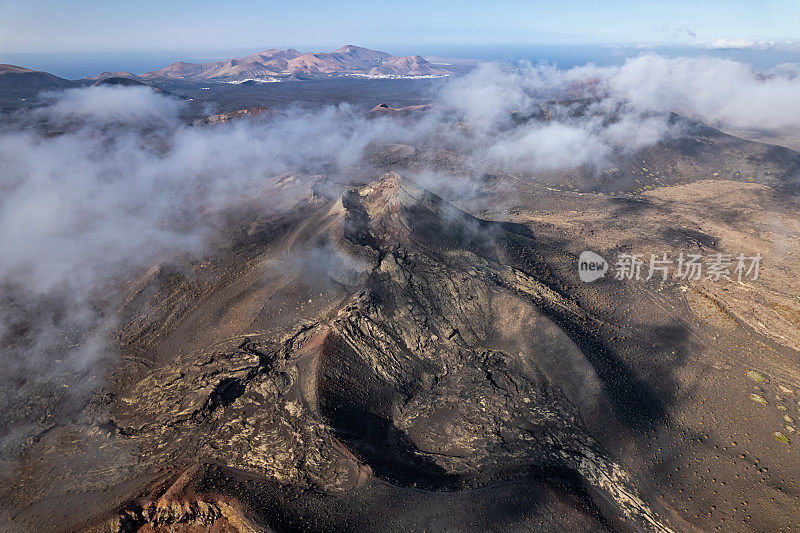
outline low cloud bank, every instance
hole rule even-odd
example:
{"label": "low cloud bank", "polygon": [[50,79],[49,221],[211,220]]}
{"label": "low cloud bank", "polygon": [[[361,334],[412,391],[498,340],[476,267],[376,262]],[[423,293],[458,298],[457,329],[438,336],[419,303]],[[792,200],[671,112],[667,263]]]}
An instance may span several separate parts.
{"label": "low cloud bank", "polygon": [[607,86],[610,93],[626,99],[639,110],[657,111],[666,108],[694,117],[714,126],[758,130],[777,129],[800,126],[800,105],[796,99],[800,92],[800,81],[787,66],[764,73],[757,73],[748,65],[730,60],[707,58],[665,58],[657,56],[644,56],[630,61],[610,74]]}
{"label": "low cloud bank", "polygon": [[[72,402],[96,386],[102,363],[116,356],[104,336],[114,328],[113,313],[101,305],[103,290],[147,267],[181,252],[200,254],[215,222],[211,213],[250,195],[269,177],[284,172],[322,173],[344,181],[363,165],[366,147],[389,143],[447,147],[463,155],[477,172],[502,167],[522,173],[585,165],[600,168],[617,158],[679,133],[669,119],[669,110],[679,111],[715,125],[757,129],[800,126],[800,79],[791,68],[759,75],[746,65],[722,59],[671,59],[645,55],[616,68],[583,67],[562,71],[547,67],[484,65],[469,75],[449,81],[437,96],[435,110],[414,121],[389,118],[366,119],[361,111],[345,106],[288,110],[268,120],[246,120],[210,127],[190,127],[180,120],[182,101],[139,87],[91,87],[49,95],[42,106],[0,126],[0,363],[7,370],[0,382],[0,426],[8,428],[1,443],[12,445],[58,413],[54,406]],[[278,210],[291,200],[276,195],[264,197],[263,210]],[[591,97],[580,104],[554,105],[545,102]],[[451,177],[433,168],[426,176],[443,182]],[[460,185],[447,184],[446,189],[456,195]]]}

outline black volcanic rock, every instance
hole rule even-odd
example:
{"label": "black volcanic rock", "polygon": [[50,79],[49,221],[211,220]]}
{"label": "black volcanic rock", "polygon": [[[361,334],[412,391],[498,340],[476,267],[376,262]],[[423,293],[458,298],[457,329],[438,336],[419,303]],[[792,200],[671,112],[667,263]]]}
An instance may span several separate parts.
{"label": "black volcanic rock", "polygon": [[[798,522],[795,447],[798,378],[797,271],[785,258],[797,254],[795,205],[788,191],[799,165],[797,152],[743,141],[687,120],[683,134],[623,158],[615,168],[567,170],[549,175],[484,174],[473,184],[453,178],[445,185],[481,187],[477,199],[454,193],[478,219],[393,172],[370,183],[344,184],[318,176],[285,174],[266,181],[262,190],[207,216],[219,221],[204,255],[173,258],[123,285],[112,348],[122,355],[101,390],[76,420],[65,423],[42,408],[40,430],[4,477],[0,498],[19,530],[160,530],[314,531],[449,530],[604,531],[780,530]],[[615,253],[763,253],[765,267],[759,282],[604,279],[583,284],[576,275],[577,254],[592,249],[612,261]],[[373,167],[412,169],[426,160],[452,171],[460,160],[454,152],[393,144],[369,146],[365,154]],[[511,118],[510,122],[550,119],[548,107]],[[596,194],[598,171],[619,194]],[[587,111],[579,101],[569,112]]]}
{"label": "black volcanic rock", "polygon": [[266,107],[254,107],[239,110],[232,112],[207,116],[193,122],[196,125],[210,125],[224,123],[243,118],[252,118],[254,117],[267,118],[274,115],[274,111]]}
{"label": "black volcanic rock", "polygon": [[107,77],[100,79],[92,84],[94,86],[124,86],[128,87],[137,86],[146,86],[148,85],[136,79],[129,78],[125,77]]}
{"label": "black volcanic rock", "polygon": [[[235,519],[241,504],[254,521],[278,528],[277,517],[295,511],[272,492],[270,482],[339,499],[366,498],[346,512],[354,517],[390,493],[411,505],[420,489],[429,490],[434,503],[443,491],[455,491],[453,498],[469,498],[470,491],[483,490],[492,502],[486,516],[497,514],[507,500],[506,484],[522,484],[539,496],[553,528],[581,522],[590,529],[614,529],[624,521],[644,530],[669,531],[640,493],[636,482],[592,434],[583,421],[624,432],[627,407],[637,407],[641,393],[626,390],[628,377],[591,328],[592,317],[568,297],[561,275],[546,265],[560,254],[540,244],[527,228],[478,220],[393,172],[368,185],[347,190],[338,200],[317,178],[286,176],[272,184],[292,207],[258,223],[250,223],[246,236],[232,225],[229,243],[200,263],[160,265],[137,282],[121,311],[118,344],[130,358],[113,373],[108,407],[112,432],[104,453],[116,454],[115,467],[92,482],[121,489],[131,474],[142,480],[139,490],[154,490],[147,480],[166,471],[186,474],[166,494],[157,492],[150,503],[131,502],[105,526],[122,532],[128,523],[156,526],[161,515],[197,527]],[[256,498],[226,487],[225,480],[250,475],[266,483]],[[72,473],[59,490],[86,492],[81,465],[64,465]],[[372,518],[376,528],[414,521],[413,514],[384,512]],[[343,525],[344,514],[332,513],[321,529]],[[93,515],[82,508],[82,520],[96,520],[112,508],[100,506]],[[617,365],[613,380],[599,366]],[[520,512],[532,519],[539,516],[536,506]],[[192,496],[192,491],[219,494],[213,498]],[[269,501],[273,511],[256,511]],[[81,440],[95,439],[91,430]]]}

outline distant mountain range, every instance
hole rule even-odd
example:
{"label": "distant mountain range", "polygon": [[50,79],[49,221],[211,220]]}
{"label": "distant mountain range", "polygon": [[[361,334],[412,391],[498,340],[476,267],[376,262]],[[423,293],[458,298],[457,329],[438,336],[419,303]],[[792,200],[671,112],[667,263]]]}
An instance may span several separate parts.
{"label": "distant mountain range", "polygon": [[78,80],[67,80],[48,73],[12,65],[0,65],[0,109],[10,109],[32,99],[41,91],[93,85],[156,85],[160,83],[178,81],[252,85],[273,82],[340,78],[396,79],[439,78],[453,75],[453,71],[431,63],[420,56],[395,56],[388,53],[351,45],[346,45],[332,52],[320,53],[302,53],[294,49],[270,49],[243,57],[205,63],[176,62],[161,69],[138,75],[128,72],[107,72]]}
{"label": "distant mountain range", "polygon": [[[243,57],[201,64],[177,62],[155,71],[144,73],[140,77],[146,79],[171,79],[239,83],[252,80],[258,82],[269,82],[337,77],[394,78],[431,78],[449,76],[452,72],[430,63],[420,56],[394,56],[388,53],[351,45],[347,45],[332,52],[324,53],[301,53],[294,49],[270,49]],[[127,73],[113,73],[114,76],[131,75]]]}

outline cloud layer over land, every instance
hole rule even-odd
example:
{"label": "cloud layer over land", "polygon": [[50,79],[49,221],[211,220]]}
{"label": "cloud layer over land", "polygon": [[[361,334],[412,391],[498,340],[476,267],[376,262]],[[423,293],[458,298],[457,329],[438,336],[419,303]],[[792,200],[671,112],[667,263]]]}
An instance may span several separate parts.
{"label": "cloud layer over land", "polygon": [[[104,291],[158,262],[182,253],[201,254],[219,209],[248,197],[270,177],[285,172],[323,173],[344,181],[361,165],[365,149],[373,145],[404,143],[419,147],[444,146],[462,155],[478,171],[498,168],[531,173],[565,167],[612,165],[615,159],[679,133],[668,112],[676,111],[714,125],[754,130],[800,126],[800,80],[790,68],[760,74],[743,64],[721,59],[642,56],[615,68],[583,67],[562,71],[547,67],[484,65],[469,75],[446,82],[432,110],[411,121],[386,116],[368,119],[362,111],[346,105],[313,109],[291,108],[265,120],[245,120],[208,127],[187,126],[179,117],[184,102],[143,87],[91,87],[47,95],[42,106],[10,118],[0,127],[0,301],[0,363],[5,369],[0,410],[13,418],[26,410],[36,394],[49,394],[56,400],[75,388],[79,397],[98,382],[95,370],[116,356],[103,337],[113,328],[113,305],[104,306]],[[276,193],[263,199],[265,211],[281,209],[285,200]],[[447,190],[459,190],[456,179],[438,171],[434,179],[455,181]],[[565,100],[573,102],[558,106],[548,102]]]}

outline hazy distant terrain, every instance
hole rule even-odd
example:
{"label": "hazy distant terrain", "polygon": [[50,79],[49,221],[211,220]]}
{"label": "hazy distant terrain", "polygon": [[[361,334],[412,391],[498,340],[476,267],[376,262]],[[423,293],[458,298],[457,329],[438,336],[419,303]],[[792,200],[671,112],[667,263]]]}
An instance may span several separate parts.
{"label": "hazy distant terrain", "polygon": [[[443,78],[455,73],[462,74],[474,66],[474,62],[464,62],[448,68],[433,65],[418,56],[396,57],[386,53],[351,46],[326,54],[302,54],[296,51],[269,50],[242,58],[197,65],[178,63],[162,69],[138,75],[127,72],[106,72],[81,80],[65,80],[46,73],[9,65],[0,70],[0,109],[10,110],[36,104],[37,95],[43,91],[129,80],[127,84],[143,84],[158,88],[192,102],[190,113],[197,119],[209,110],[202,104],[209,104],[222,113],[255,106],[282,107],[292,104],[322,105],[348,103],[368,108],[383,102],[404,106],[429,102],[434,91]],[[286,85],[280,82],[305,82]]]}
{"label": "hazy distant terrain", "polygon": [[[0,129],[0,287],[0,360],[7,371],[0,398],[1,525],[20,531],[709,531],[792,531],[800,522],[797,420],[800,415],[800,281],[797,194],[800,189],[800,152],[722,132],[757,132],[764,138],[782,134],[799,121],[798,78],[720,59],[643,55],[620,66],[567,68],[484,63],[438,79],[331,78],[263,83],[236,78],[268,75],[252,62],[277,68],[304,55],[290,49],[240,61],[169,68],[144,77],[118,72],[75,82],[8,67],[0,82],[30,91],[32,102],[9,99]],[[588,250],[608,260],[609,272],[590,283],[581,279],[579,258]],[[688,256],[702,258],[703,276],[676,275]],[[733,271],[737,256],[760,259],[758,275]],[[355,63],[394,59],[344,47]],[[640,273],[625,276],[623,258],[640,258]],[[727,256],[730,269],[715,278],[707,269]],[[647,269],[658,258],[668,264],[669,275]],[[338,58],[312,55],[298,64]]]}
{"label": "hazy distant terrain", "polygon": [[245,57],[201,64],[177,62],[158,70],[142,74],[141,78],[152,79],[206,80],[227,83],[269,83],[333,77],[359,77],[377,79],[412,78],[430,78],[445,77],[453,73],[449,70],[433,65],[420,56],[407,56],[399,57],[383,52],[350,45],[346,45],[330,53],[302,53],[292,49],[284,50],[272,49],[252,54]]}

